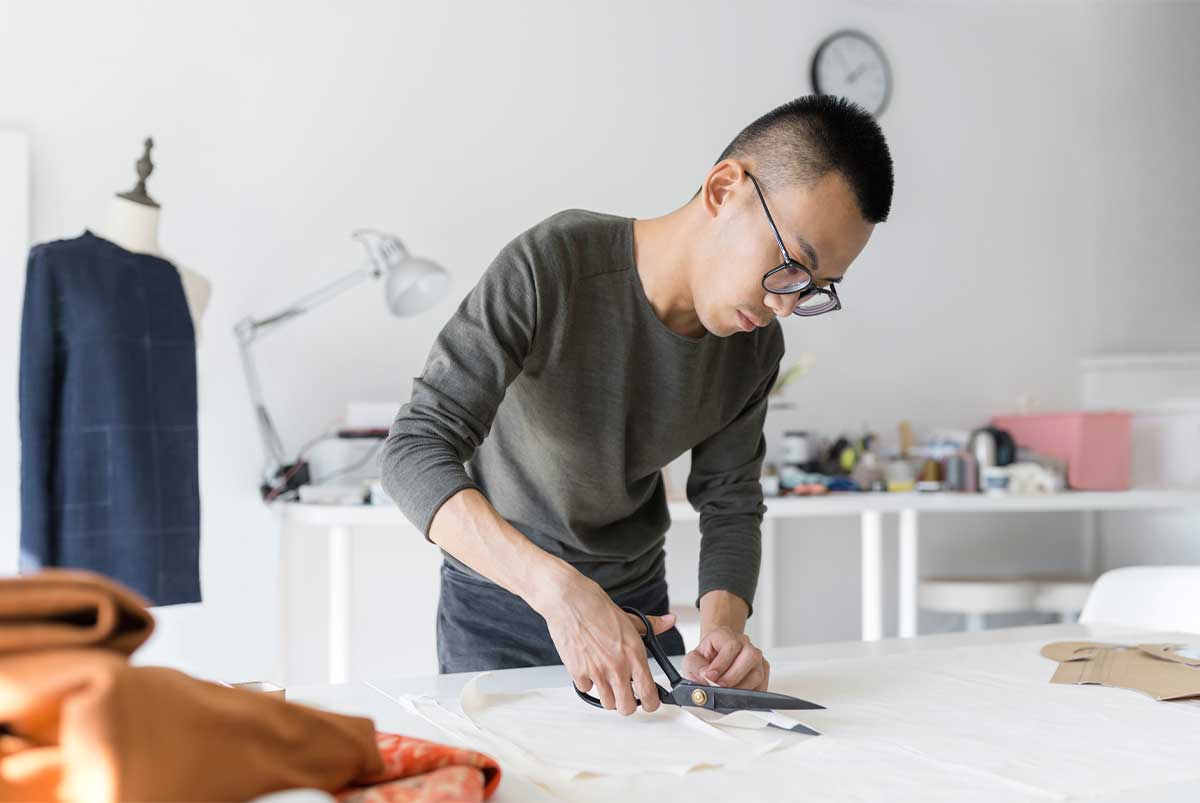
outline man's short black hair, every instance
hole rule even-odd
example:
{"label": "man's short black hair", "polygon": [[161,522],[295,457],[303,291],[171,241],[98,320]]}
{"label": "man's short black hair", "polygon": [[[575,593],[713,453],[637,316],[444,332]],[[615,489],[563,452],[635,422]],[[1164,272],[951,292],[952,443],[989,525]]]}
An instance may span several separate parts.
{"label": "man's short black hair", "polygon": [[828,95],[806,95],[788,102],[765,114],[743,129],[725,149],[719,159],[748,159],[754,162],[756,179],[766,186],[810,185],[831,172],[839,172],[851,187],[863,218],[871,224],[885,221],[889,213],[893,191],[893,168],[891,156],[881,128],[872,115],[846,99]]}

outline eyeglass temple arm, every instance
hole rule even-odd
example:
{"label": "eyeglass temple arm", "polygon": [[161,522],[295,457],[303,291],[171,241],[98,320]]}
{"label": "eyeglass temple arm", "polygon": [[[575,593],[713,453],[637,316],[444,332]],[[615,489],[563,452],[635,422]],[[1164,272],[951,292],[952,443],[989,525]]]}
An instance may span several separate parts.
{"label": "eyeglass temple arm", "polygon": [[773,236],[786,262],[795,262],[788,253],[780,235],[777,227],[766,203],[764,195],[755,177],[746,170],[746,174],[750,179],[755,189],[772,230]]}

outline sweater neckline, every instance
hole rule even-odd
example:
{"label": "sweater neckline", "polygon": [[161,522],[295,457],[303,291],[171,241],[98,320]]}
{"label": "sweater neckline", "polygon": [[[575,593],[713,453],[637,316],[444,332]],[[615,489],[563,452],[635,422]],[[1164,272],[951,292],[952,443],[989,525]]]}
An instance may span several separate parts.
{"label": "sweater neckline", "polygon": [[711,332],[706,331],[698,337],[693,337],[681,334],[673,330],[660,319],[646,294],[636,262],[634,235],[634,228],[635,218],[626,218],[625,223],[625,231],[627,238],[625,257],[628,263],[630,281],[633,285],[641,307],[644,313],[649,316],[660,331],[679,341],[692,346],[698,346],[705,345],[714,337]]}

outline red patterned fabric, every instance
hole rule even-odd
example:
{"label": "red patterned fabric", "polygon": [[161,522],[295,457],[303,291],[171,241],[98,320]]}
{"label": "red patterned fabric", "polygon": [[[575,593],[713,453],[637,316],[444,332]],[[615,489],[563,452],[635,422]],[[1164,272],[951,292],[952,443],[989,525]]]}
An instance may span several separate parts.
{"label": "red patterned fabric", "polygon": [[477,803],[490,797],[500,782],[501,773],[498,763],[487,755],[471,750],[394,734],[376,733],[376,740],[384,768],[378,775],[356,779],[355,785],[340,792],[337,796],[341,803]]}

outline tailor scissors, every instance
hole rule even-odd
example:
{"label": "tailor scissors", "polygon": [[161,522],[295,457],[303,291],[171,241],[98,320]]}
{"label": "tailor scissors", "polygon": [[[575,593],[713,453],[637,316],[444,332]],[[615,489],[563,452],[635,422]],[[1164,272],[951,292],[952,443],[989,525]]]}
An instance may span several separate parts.
{"label": "tailor scissors", "polygon": [[[624,606],[623,610],[639,618],[645,629],[642,639],[648,652],[660,666],[671,685],[670,691],[656,683],[659,699],[664,704],[707,709],[720,714],[727,714],[743,710],[760,711],[783,710],[804,710],[825,709],[822,705],[799,698],[777,693],[699,684],[683,678],[672,664],[653,631],[648,619],[639,609]],[[587,694],[574,687],[577,695],[592,706],[603,707],[601,702],[595,697]],[[783,728],[798,732],[816,734],[813,730],[797,723],[795,727]],[[773,723],[772,727],[782,727]]]}

